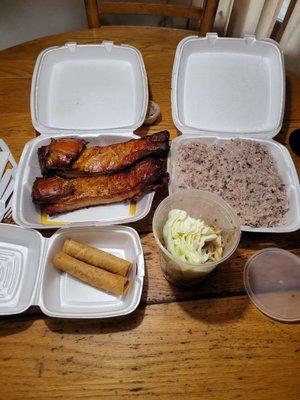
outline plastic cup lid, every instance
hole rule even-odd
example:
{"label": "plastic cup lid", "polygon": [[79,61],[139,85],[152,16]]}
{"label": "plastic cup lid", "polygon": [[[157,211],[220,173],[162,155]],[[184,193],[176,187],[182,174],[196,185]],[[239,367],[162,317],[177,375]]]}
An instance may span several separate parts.
{"label": "plastic cup lid", "polygon": [[268,248],[254,254],[247,262],[244,271],[244,282],[246,290],[251,300],[260,311],[274,319],[285,322],[293,322],[300,321],[300,258],[288,251],[277,248]]}

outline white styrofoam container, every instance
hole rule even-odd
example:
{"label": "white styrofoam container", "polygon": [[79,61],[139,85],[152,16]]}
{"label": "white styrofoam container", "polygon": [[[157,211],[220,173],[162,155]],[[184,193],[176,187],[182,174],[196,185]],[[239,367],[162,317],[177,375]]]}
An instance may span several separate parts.
{"label": "white styrofoam container", "polygon": [[277,163],[278,172],[286,186],[287,194],[289,201],[289,210],[282,226],[253,228],[249,226],[242,226],[242,231],[261,232],[291,232],[300,228],[300,192],[298,176],[292,159],[287,149],[282,145],[272,139],[281,129],[284,111],[285,97],[285,78],[283,56],[278,44],[271,39],[257,40],[252,35],[241,39],[237,38],[219,38],[216,33],[209,33],[203,38],[192,36],[185,38],[178,44],[173,67],[171,100],[173,122],[183,135],[173,140],[169,157],[170,184],[169,189],[172,193],[172,183],[174,179],[174,169],[172,165],[176,157],[176,145],[190,140],[199,140],[208,143],[218,143],[238,137],[242,139],[255,140],[265,144]]}
{"label": "white styrofoam container", "polygon": [[[31,305],[38,305],[45,314],[52,317],[75,318],[102,318],[123,315],[133,312],[139,303],[143,286],[144,268],[143,252],[138,234],[134,229],[122,226],[102,227],[96,225],[88,227],[76,227],[60,228],[51,238],[44,238],[38,231],[7,224],[0,224],[0,315],[18,314],[24,311]],[[63,243],[67,238],[83,242],[133,262],[134,266],[128,277],[134,282],[126,296],[118,297],[84,283],[53,267],[52,262],[55,253],[61,250]]]}
{"label": "white styrofoam container", "polygon": [[147,194],[137,201],[135,216],[131,215],[128,203],[113,204],[88,208],[49,218],[46,223],[42,223],[40,208],[33,204],[31,198],[32,183],[37,176],[41,176],[36,149],[50,142],[50,137],[79,137],[88,141],[90,145],[106,145],[138,138],[133,132],[144,122],[148,103],[148,94],[147,77],[141,53],[135,48],[127,45],[115,45],[111,42],[105,41],[100,44],[78,45],[74,43],[68,43],[63,46],[48,48],[38,56],[33,74],[31,92],[31,114],[33,125],[41,136],[28,142],[25,146],[21,157],[17,174],[13,203],[13,218],[19,225],[41,229],[59,227],[63,224],[71,225],[81,223],[87,226],[95,221],[103,225],[132,222],[142,218],[150,211],[154,193]]}
{"label": "white styrofoam container", "polygon": [[[37,138],[30,141],[26,144],[22,153],[16,179],[13,204],[13,212],[14,220],[21,226],[32,228],[46,229],[58,227],[65,225],[81,224],[86,226],[92,224],[96,221],[102,225],[109,225],[119,223],[127,223],[135,221],[145,217],[150,210],[154,193],[149,193],[141,197],[136,203],[136,212],[134,216],[130,216],[130,202],[125,202],[121,203],[104,205],[78,210],[52,217],[47,218],[48,223],[41,223],[41,211],[40,207],[32,202],[31,194],[33,183],[36,177],[41,175],[37,152],[38,148],[49,143],[49,138],[42,135]],[[111,134],[85,135],[84,138],[88,141],[90,145],[106,145],[126,141],[133,138],[137,138],[136,134],[130,137],[119,134],[110,135]],[[59,135],[53,135],[54,138]]]}

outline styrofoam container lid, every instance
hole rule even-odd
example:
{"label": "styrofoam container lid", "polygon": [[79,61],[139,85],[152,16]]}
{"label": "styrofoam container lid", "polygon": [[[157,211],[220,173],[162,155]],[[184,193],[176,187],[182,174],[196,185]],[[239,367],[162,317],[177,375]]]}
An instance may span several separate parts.
{"label": "styrofoam container lid", "polygon": [[216,33],[209,33],[204,37],[193,36],[182,39],[177,48],[173,67],[172,82],[172,114],[175,125],[182,133],[199,134],[203,132],[217,134],[228,134],[240,136],[253,136],[267,138],[273,138],[281,129],[285,102],[285,82],[283,56],[278,44],[271,39],[257,40],[252,36],[241,38],[219,38]]}
{"label": "styrofoam container lid", "polygon": [[244,271],[244,282],[246,290],[251,300],[260,311],[272,318],[285,322],[293,322],[300,321],[300,258],[294,254],[282,249],[276,248],[268,248],[254,254],[247,262]]}
{"label": "styrofoam container lid", "polygon": [[[72,318],[102,318],[123,315],[133,312],[139,304],[143,286],[144,268],[143,251],[138,234],[134,229],[124,226],[102,227],[96,225],[88,227],[76,227],[59,229],[51,238],[45,238],[37,231],[7,224],[0,224],[0,315],[18,314],[24,311],[31,305],[39,305],[44,314],[55,317]],[[70,238],[103,250],[132,262],[133,266],[129,274],[132,284],[126,296],[115,296],[76,279],[70,275],[53,267],[52,260],[55,254],[61,250],[65,240]]]}
{"label": "styrofoam container lid", "polygon": [[11,212],[12,198],[11,196],[13,192],[15,183],[15,179],[17,168],[17,164],[9,148],[4,140],[0,139],[0,222]]}
{"label": "styrofoam container lid", "polygon": [[39,263],[42,257],[42,237],[37,231],[24,229],[14,225],[0,224],[0,315],[16,314],[25,311],[33,302],[34,294],[39,275]]}
{"label": "styrofoam container lid", "polygon": [[90,44],[80,45],[76,43],[67,43],[62,47],[52,47],[45,50],[38,56],[33,74],[31,90],[31,115],[34,128],[42,134],[107,132],[113,129],[116,133],[131,132],[141,126],[145,118],[148,102],[148,96],[147,77],[141,53],[134,47],[127,45],[115,45],[109,41],[104,41],[100,44]]}

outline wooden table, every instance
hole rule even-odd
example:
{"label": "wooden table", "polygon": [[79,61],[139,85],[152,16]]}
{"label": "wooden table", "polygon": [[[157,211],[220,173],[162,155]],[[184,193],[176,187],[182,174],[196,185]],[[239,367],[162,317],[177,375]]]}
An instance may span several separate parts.
{"label": "wooden table", "polygon": [[[195,290],[180,290],[168,284],[161,275],[158,253],[151,230],[152,211],[146,219],[133,225],[140,233],[146,260],[146,276],[141,305],[134,313],[125,317],[105,320],[65,320],[46,317],[35,307],[20,315],[0,319],[0,399],[30,398],[43,399],[53,398],[172,399],[290,399],[300,399],[300,324],[283,324],[267,318],[256,309],[245,294],[242,278],[244,263],[255,251],[272,246],[281,247],[300,255],[299,233],[273,235],[244,233],[236,253]],[[29,112],[29,100],[31,77],[36,57],[46,47],[63,44],[68,41],[97,43],[107,38],[117,43],[130,43],[141,50],[146,66],[154,100],[161,106],[162,118],[155,126],[139,128],[139,135],[168,128],[173,138],[177,133],[171,119],[170,100],[170,87],[172,64],[176,46],[183,37],[190,35],[190,31],[160,28],[103,27],[99,29],[67,33],[37,40],[0,52],[0,133],[18,160],[25,143],[35,135]],[[276,139],[287,146],[289,133],[300,126],[300,79],[287,73],[287,94],[285,118],[282,131]],[[166,193],[159,193],[155,201],[156,206]],[[292,155],[299,171],[300,159]]]}

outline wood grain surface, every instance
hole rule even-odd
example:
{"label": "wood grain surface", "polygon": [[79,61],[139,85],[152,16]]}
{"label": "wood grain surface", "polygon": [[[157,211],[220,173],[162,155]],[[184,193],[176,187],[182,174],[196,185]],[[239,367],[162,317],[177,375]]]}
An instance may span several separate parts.
{"label": "wood grain surface", "polygon": [[[62,320],[43,317],[38,307],[33,307],[25,314],[0,318],[0,399],[100,398],[181,399],[296,399],[300,398],[300,324],[283,324],[267,318],[254,308],[245,294],[242,275],[245,262],[255,251],[267,247],[281,247],[300,255],[300,232],[273,235],[244,233],[237,251],[231,258],[217,268],[198,288],[191,290],[178,289],[169,284],[161,274],[158,252],[151,229],[153,210],[167,194],[166,188],[156,195],[152,209],[147,218],[132,225],[140,234],[146,261],[146,274],[141,306],[132,314],[122,318],[102,320]],[[179,40],[193,33],[189,31],[162,28],[102,27],[100,29],[72,32],[36,40],[0,52],[0,137],[5,140],[18,161],[25,143],[36,135],[31,123],[29,104],[31,77],[36,57],[44,48],[72,41],[80,43],[98,43],[105,39],[119,43],[129,43],[140,49],[144,58],[153,99],[160,105],[162,116],[156,124],[150,127],[141,127],[136,133],[143,135],[167,128],[173,139],[178,133],[172,122],[170,103],[171,75],[174,53]],[[275,139],[288,146],[288,137],[291,131],[300,127],[300,79],[287,72],[287,91],[285,116],[282,131]],[[298,171],[300,171],[300,158],[291,153]]]}
{"label": "wood grain surface", "polygon": [[34,399],[62,398],[67,399],[81,398],[88,399],[93,398],[129,399],[139,397],[143,399],[239,399],[256,400],[265,399],[296,400],[300,397],[299,364],[300,340],[298,326],[275,322],[265,317],[254,308],[247,297],[230,298],[154,305],[140,308],[130,316],[107,320],[68,320],[45,318],[39,320],[22,318],[12,319],[0,322],[0,353],[1,389],[5,399],[29,398]]}

